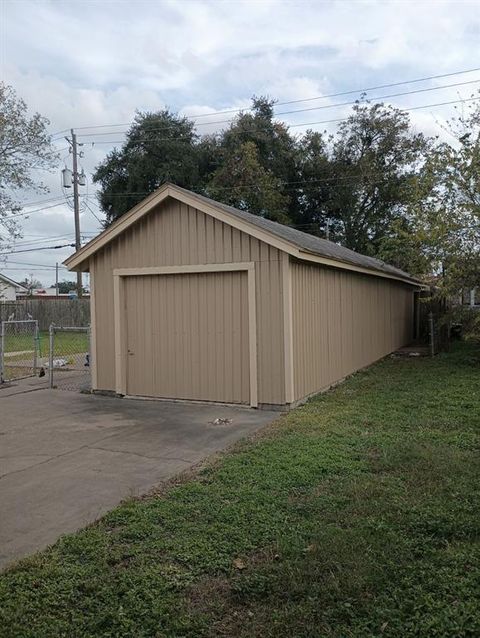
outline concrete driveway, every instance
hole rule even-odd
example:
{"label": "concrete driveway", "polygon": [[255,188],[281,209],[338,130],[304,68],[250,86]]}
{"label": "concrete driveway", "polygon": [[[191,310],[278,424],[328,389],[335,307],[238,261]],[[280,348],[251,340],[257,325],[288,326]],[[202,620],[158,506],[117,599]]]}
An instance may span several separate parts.
{"label": "concrete driveway", "polygon": [[[93,521],[127,497],[143,493],[164,480],[188,468],[214,452],[253,432],[278,417],[278,413],[241,408],[121,399],[46,389],[24,393],[0,393],[0,567],[53,543],[62,534],[74,531]],[[218,417],[233,419],[229,425],[216,425],[212,423]]]}

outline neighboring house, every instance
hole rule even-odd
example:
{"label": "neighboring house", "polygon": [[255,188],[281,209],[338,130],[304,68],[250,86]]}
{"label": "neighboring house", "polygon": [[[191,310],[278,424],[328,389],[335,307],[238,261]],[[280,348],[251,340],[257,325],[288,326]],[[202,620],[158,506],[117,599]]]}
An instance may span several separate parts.
{"label": "neighboring house", "polygon": [[288,408],[411,341],[414,329],[414,297],[421,283],[399,269],[314,236],[225,205],[166,183],[64,262],[72,270],[90,272],[92,323],[92,389],[126,395],[247,404],[252,406]]}
{"label": "neighboring house", "polygon": [[462,294],[462,301],[461,299],[462,305],[469,306],[476,309],[480,308],[480,286],[467,291]]}
{"label": "neighboring house", "polygon": [[[51,300],[60,299],[73,299],[77,298],[77,292],[73,290],[67,293],[57,293],[55,286],[50,288],[41,288],[29,290],[24,290],[26,291],[19,294],[23,297],[28,296],[34,298],[38,298]],[[89,298],[89,292],[83,292],[83,298]]]}
{"label": "neighboring house", "polygon": [[28,292],[27,288],[9,278],[4,274],[0,273],[0,302],[11,301],[16,301],[17,297],[19,294]]}
{"label": "neighboring house", "polygon": [[31,289],[27,289],[19,295],[22,297],[35,297],[39,296],[43,297],[56,296],[56,288],[33,288]]}

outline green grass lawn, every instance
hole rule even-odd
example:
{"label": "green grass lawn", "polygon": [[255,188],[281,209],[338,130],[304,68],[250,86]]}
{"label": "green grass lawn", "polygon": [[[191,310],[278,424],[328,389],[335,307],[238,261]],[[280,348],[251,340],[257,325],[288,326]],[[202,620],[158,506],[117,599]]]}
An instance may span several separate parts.
{"label": "green grass lawn", "polygon": [[[55,335],[55,356],[88,352],[88,335],[84,332],[57,332]],[[5,341],[5,353],[16,352],[33,352],[34,348],[33,333],[21,334],[7,334]],[[41,331],[39,334],[39,356],[43,357],[48,356],[49,350],[49,331]]]}
{"label": "green grass lawn", "polygon": [[84,531],[61,538],[53,548],[21,562],[0,577],[0,636],[29,638],[88,637],[269,637],[273,638],[468,637],[480,636],[480,349],[460,344],[450,353],[431,359],[387,359],[280,419],[257,438],[241,444],[188,479],[155,496],[127,502]]}

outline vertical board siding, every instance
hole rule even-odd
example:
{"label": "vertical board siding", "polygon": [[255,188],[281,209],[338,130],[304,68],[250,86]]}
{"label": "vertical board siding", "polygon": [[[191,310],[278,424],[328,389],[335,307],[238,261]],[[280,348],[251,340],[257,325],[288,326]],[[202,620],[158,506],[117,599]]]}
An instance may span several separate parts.
{"label": "vertical board siding", "polygon": [[[197,210],[175,200],[166,200],[159,207],[94,255],[90,261],[90,268],[94,274],[96,286],[96,331],[98,370],[97,386],[101,390],[115,390],[115,358],[113,296],[113,272],[114,268],[177,266],[237,262],[255,262],[257,330],[258,403],[283,404],[285,399],[282,275],[282,268],[280,251]],[[248,327],[248,303],[245,299],[240,305],[236,300],[235,320]],[[211,357],[216,355],[200,343],[197,350],[191,349],[192,356]],[[214,318],[210,316],[201,319],[208,322]],[[139,311],[145,313],[145,307],[140,304]],[[206,294],[200,285],[198,294]]]}
{"label": "vertical board siding", "polygon": [[411,287],[386,279],[297,262],[292,262],[293,338],[295,400],[300,399],[324,388],[406,344],[413,338],[413,292]]}

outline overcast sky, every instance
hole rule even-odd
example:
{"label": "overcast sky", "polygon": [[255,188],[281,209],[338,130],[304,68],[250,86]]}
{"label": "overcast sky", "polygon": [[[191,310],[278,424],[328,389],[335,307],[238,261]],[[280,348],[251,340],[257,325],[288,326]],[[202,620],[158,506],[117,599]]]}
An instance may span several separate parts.
{"label": "overcast sky", "polygon": [[[0,0],[0,48],[1,79],[14,88],[30,107],[49,118],[52,134],[64,129],[130,122],[136,109],[157,110],[166,106],[187,115],[210,114],[213,120],[217,111],[248,106],[252,94],[268,95],[280,101],[300,100],[339,92],[480,67],[480,2],[449,2],[433,1],[371,2],[201,1],[56,1]],[[35,212],[22,222],[24,236],[17,244],[16,250],[73,242],[73,213],[66,204]],[[480,85],[479,72],[397,88],[370,92],[371,97],[402,91],[475,80],[479,83],[385,100],[404,108],[469,97]],[[19,279],[33,272],[45,285],[54,282],[54,264],[66,258],[72,249],[16,253],[0,264],[10,278]],[[122,136],[123,127],[78,130],[79,134],[115,131],[112,135],[84,137],[82,164],[88,174]],[[30,211],[62,200],[46,201],[61,196],[59,170],[70,162],[66,143],[60,133],[54,136],[63,159],[57,173],[41,176],[51,189],[49,195],[23,194],[24,202],[43,202],[30,205]],[[446,135],[441,125],[453,112],[453,105],[412,111],[411,116],[416,128],[428,134]],[[295,125],[344,116],[348,107],[337,107],[282,116],[285,121]],[[98,221],[86,207],[80,219],[85,240],[101,228]],[[337,103],[338,97],[295,105],[297,109]],[[93,186],[89,185],[87,202],[100,219]],[[199,131],[209,131],[214,127],[201,125]],[[297,125],[291,130],[300,132],[306,127]],[[61,270],[61,278],[72,276]],[[324,130],[323,124],[310,127]]]}

